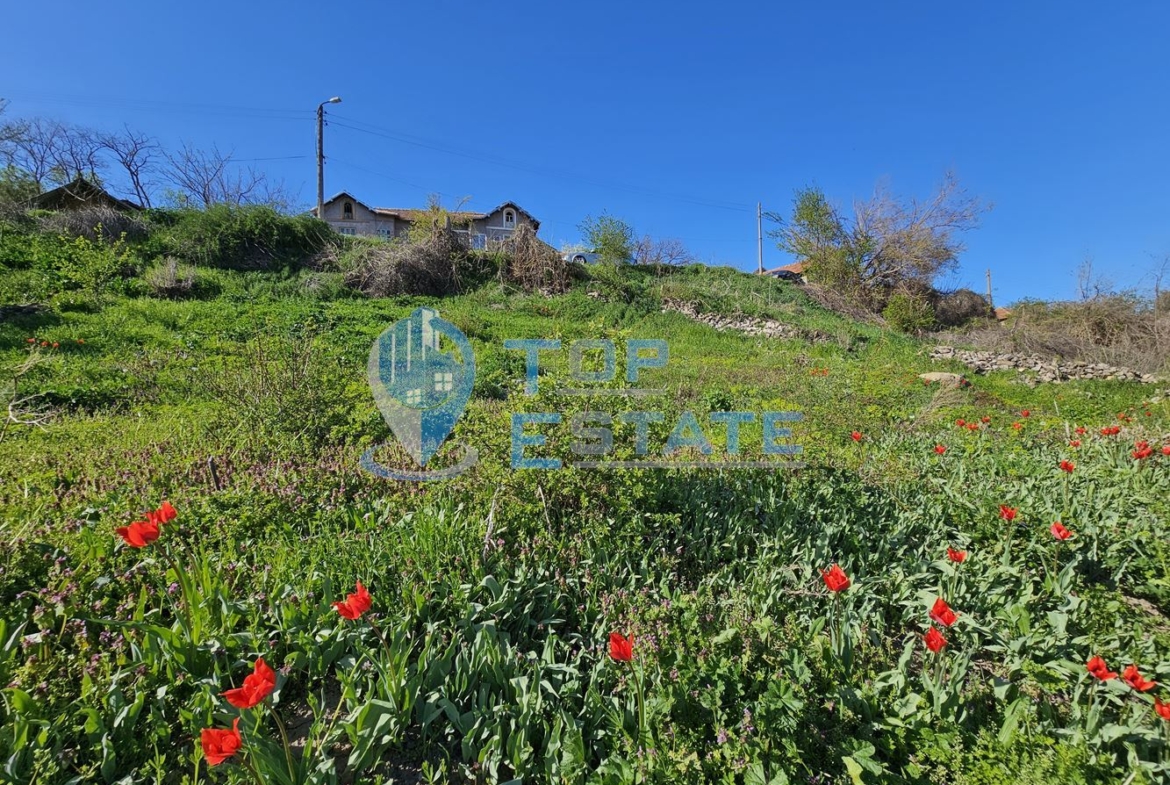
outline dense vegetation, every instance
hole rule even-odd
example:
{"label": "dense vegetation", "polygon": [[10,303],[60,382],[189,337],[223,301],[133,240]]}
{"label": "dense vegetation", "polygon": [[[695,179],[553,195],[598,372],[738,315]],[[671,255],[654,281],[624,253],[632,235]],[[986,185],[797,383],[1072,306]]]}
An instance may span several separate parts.
{"label": "dense vegetation", "polygon": [[[794,284],[706,268],[590,267],[562,294],[530,293],[482,270],[449,296],[367,298],[344,283],[346,253],[311,221],[229,209],[149,214],[141,227],[89,237],[18,215],[0,227],[0,366],[20,375],[9,394],[24,421],[55,413],[42,427],[9,423],[0,439],[0,782],[467,782],[1012,783],[1165,781],[1170,763],[1170,722],[1157,713],[1170,678],[1169,456],[1170,402],[1147,385],[1095,381],[1031,387],[1002,372],[947,390],[917,378],[929,365],[920,342],[818,307]],[[508,460],[512,411],[584,412],[592,402],[555,392],[567,364],[553,355],[537,396],[523,396],[524,361],[505,338],[667,338],[672,360],[653,377],[665,421],[649,430],[657,446],[681,412],[799,410],[805,468],[791,471],[738,470],[513,471]],[[479,369],[473,399],[450,442],[477,446],[480,464],[451,482],[415,484],[380,480],[357,467],[363,450],[391,439],[364,379],[369,345],[384,328],[422,304],[437,309],[471,339]],[[820,340],[779,340],[717,332],[660,307],[665,300],[787,321]],[[168,501],[177,513],[149,543],[128,529]],[[176,289],[151,285],[169,258],[192,282]],[[550,453],[567,456],[568,431],[549,430]],[[609,644],[613,632],[633,636],[632,658]],[[834,593],[824,573],[836,564],[850,583]],[[646,408],[646,402],[609,398],[608,411]],[[947,643],[935,654],[923,638],[933,628]],[[745,451],[760,439],[745,425]],[[617,429],[620,452],[633,437]]]}

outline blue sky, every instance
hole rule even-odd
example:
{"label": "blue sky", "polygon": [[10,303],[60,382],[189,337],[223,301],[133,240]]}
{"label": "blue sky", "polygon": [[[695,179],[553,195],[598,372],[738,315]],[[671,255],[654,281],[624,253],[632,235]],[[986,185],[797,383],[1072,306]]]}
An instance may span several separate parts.
{"label": "blue sky", "polygon": [[[679,238],[703,261],[755,269],[755,203],[786,212],[797,188],[816,184],[844,208],[884,180],[898,194],[925,196],[949,168],[972,193],[994,204],[949,283],[984,290],[984,269],[991,267],[998,304],[1026,297],[1074,297],[1077,267],[1086,259],[1118,286],[1149,284],[1147,272],[1170,253],[1170,59],[1165,54],[1170,4],[1140,1],[1109,6],[1084,2],[949,4],[921,2],[795,4],[727,2],[476,3],[429,0],[413,3],[54,3],[51,14],[37,4],[7,4],[0,60],[0,97],[10,98],[9,116],[45,115],[110,130],[129,123],[169,144],[218,145],[259,166],[285,182],[307,206],[315,199],[313,111],[319,101],[340,94],[326,137],[326,193],[344,189],[377,206],[420,206],[433,191],[450,207],[466,196],[472,210],[512,199],[542,220],[541,236],[555,245],[575,241],[581,218],[604,211],[627,220],[640,233]],[[791,261],[766,240],[767,267]]]}

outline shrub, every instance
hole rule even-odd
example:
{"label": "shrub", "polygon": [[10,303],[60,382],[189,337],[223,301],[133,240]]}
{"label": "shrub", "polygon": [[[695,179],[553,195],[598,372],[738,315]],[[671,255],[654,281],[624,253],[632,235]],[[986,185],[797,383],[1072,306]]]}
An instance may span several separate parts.
{"label": "shrub", "polygon": [[456,292],[460,289],[460,270],[468,255],[465,243],[459,235],[445,227],[440,227],[429,237],[392,242],[368,241],[355,242],[340,261],[348,285],[361,291],[368,296],[381,297],[405,294],[439,296]]}
{"label": "shrub", "polygon": [[989,317],[990,313],[990,306],[984,297],[969,289],[960,289],[953,292],[936,292],[933,301],[933,306],[935,318],[940,325],[948,327],[961,325],[973,319]]}
{"label": "shrub", "polygon": [[931,329],[935,323],[935,317],[929,302],[924,296],[904,291],[899,291],[892,294],[881,313],[891,327],[902,332],[916,333]]}
{"label": "shrub", "polygon": [[557,251],[538,238],[530,226],[524,224],[519,226],[502,248],[502,258],[499,273],[501,278],[520,287],[529,292],[562,293],[567,289],[569,280],[568,265]]}
{"label": "shrub", "polygon": [[282,215],[269,207],[216,205],[204,210],[150,211],[149,218],[158,227],[149,250],[159,256],[172,255],[184,261],[201,266],[241,270],[267,270],[308,265],[337,237],[325,224],[307,216],[290,217]]}
{"label": "shrub", "polygon": [[172,257],[166,257],[147,270],[144,276],[145,281],[155,296],[170,298],[178,298],[190,294],[195,284],[195,266],[183,263]]}
{"label": "shrub", "polygon": [[115,238],[120,238],[127,242],[136,243],[144,240],[148,237],[150,228],[147,222],[138,215],[117,210],[107,206],[95,206],[76,209],[51,212],[40,214],[36,219],[37,226],[43,232],[72,237],[83,237],[94,242]]}

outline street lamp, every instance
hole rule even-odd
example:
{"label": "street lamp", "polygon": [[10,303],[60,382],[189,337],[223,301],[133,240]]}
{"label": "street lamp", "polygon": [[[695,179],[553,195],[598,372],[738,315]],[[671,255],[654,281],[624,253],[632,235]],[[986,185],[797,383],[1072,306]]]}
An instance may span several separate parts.
{"label": "street lamp", "polygon": [[342,102],[340,97],[335,96],[323,102],[317,107],[316,118],[317,144],[317,218],[324,220],[323,212],[324,198],[324,165],[323,142],[324,108],[325,104],[334,104]]}

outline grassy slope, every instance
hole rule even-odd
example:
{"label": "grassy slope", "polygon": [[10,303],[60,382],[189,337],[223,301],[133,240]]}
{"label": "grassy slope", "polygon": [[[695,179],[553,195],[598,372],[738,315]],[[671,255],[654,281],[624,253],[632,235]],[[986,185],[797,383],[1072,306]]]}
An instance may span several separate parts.
{"label": "grassy slope", "polygon": [[[483,661],[456,666],[491,682],[483,663],[536,657],[535,672],[559,685],[556,706],[524,715],[504,676],[487,706],[437,675],[425,682],[475,717],[475,731],[409,722],[388,735],[391,759],[459,769],[480,753],[498,775],[574,777],[577,764],[621,779],[638,758],[604,720],[607,695],[625,695],[596,647],[610,629],[634,629],[655,666],[654,745],[663,752],[653,776],[698,782],[724,773],[845,777],[845,756],[894,781],[939,778],[949,781],[1121,775],[1126,743],[1157,759],[1156,726],[1124,703],[1115,741],[1052,741],[1085,724],[1071,711],[1086,651],[1107,651],[1115,668],[1132,660],[1165,668],[1170,639],[1159,616],[1137,609],[1127,595],[1168,610],[1165,461],[1134,467],[1125,445],[1091,435],[1120,411],[1134,416],[1123,438],[1156,438],[1170,420],[1170,408],[1142,403],[1152,390],[1138,385],[1084,382],[1029,388],[1007,374],[978,378],[963,392],[926,388],[915,375],[933,368],[919,342],[841,318],[810,303],[795,286],[723,270],[693,269],[667,276],[604,273],[557,298],[505,292],[494,284],[448,300],[329,299],[313,293],[310,276],[214,272],[214,299],[174,302],[145,298],[57,295],[51,313],[0,323],[0,365],[19,361],[29,336],[62,344],[30,382],[69,413],[44,431],[13,430],[0,445],[0,502],[7,563],[0,581],[8,631],[68,630],[71,617],[178,621],[153,587],[177,580],[164,565],[113,545],[112,528],[166,497],[183,511],[180,539],[203,572],[198,596],[228,603],[199,622],[204,654],[191,659],[161,643],[138,671],[147,634],[127,632],[121,650],[96,646],[99,622],[32,647],[38,666],[14,649],[1,675],[34,697],[51,732],[43,749],[76,749],[77,766],[144,767],[157,745],[163,769],[190,770],[191,733],[229,717],[208,687],[189,684],[104,757],[76,724],[78,705],[94,708],[117,740],[111,699],[126,672],[162,687],[183,669],[226,687],[257,652],[291,668],[282,703],[301,707],[376,640],[339,626],[328,605],[359,577],[371,587],[386,627],[406,637],[412,663],[457,655],[452,638]],[[585,403],[546,392],[534,400],[518,395],[524,366],[501,342],[509,338],[666,337],[672,363],[652,378],[667,389],[668,421],[684,409],[800,409],[806,416],[797,433],[811,468],[798,473],[513,472],[507,464],[509,417],[516,409],[575,411]],[[476,444],[482,463],[454,482],[424,487],[369,478],[355,466],[364,448],[389,438],[363,379],[369,344],[382,329],[420,305],[436,307],[472,339],[480,371],[475,397],[452,442]],[[918,634],[941,580],[970,625],[955,636],[954,668],[970,675],[960,711],[920,680]],[[835,337],[819,345],[719,333],[656,307],[663,296],[782,320]],[[818,568],[839,561],[856,580],[848,599],[855,648],[850,663],[826,650],[827,597],[817,596]],[[1056,577],[1045,527],[1060,516],[1078,531],[1077,564]],[[1065,428],[1089,424],[1070,489],[1054,464],[1067,454]],[[1003,559],[1000,503],[1017,505],[1029,523]],[[952,541],[973,552],[966,573],[955,579],[938,560]],[[387,688],[352,675],[351,709]],[[565,753],[557,723],[578,723],[580,754]],[[953,420],[993,418],[979,435],[953,429]],[[54,767],[26,748],[20,766]],[[256,374],[260,355],[275,363],[275,377]],[[207,459],[214,457],[222,490],[212,489]],[[1010,427],[1024,407],[1032,413],[1019,433]],[[548,379],[564,379],[564,362],[553,362]],[[994,693],[978,673],[1006,680]],[[529,757],[506,746],[519,733]]]}

